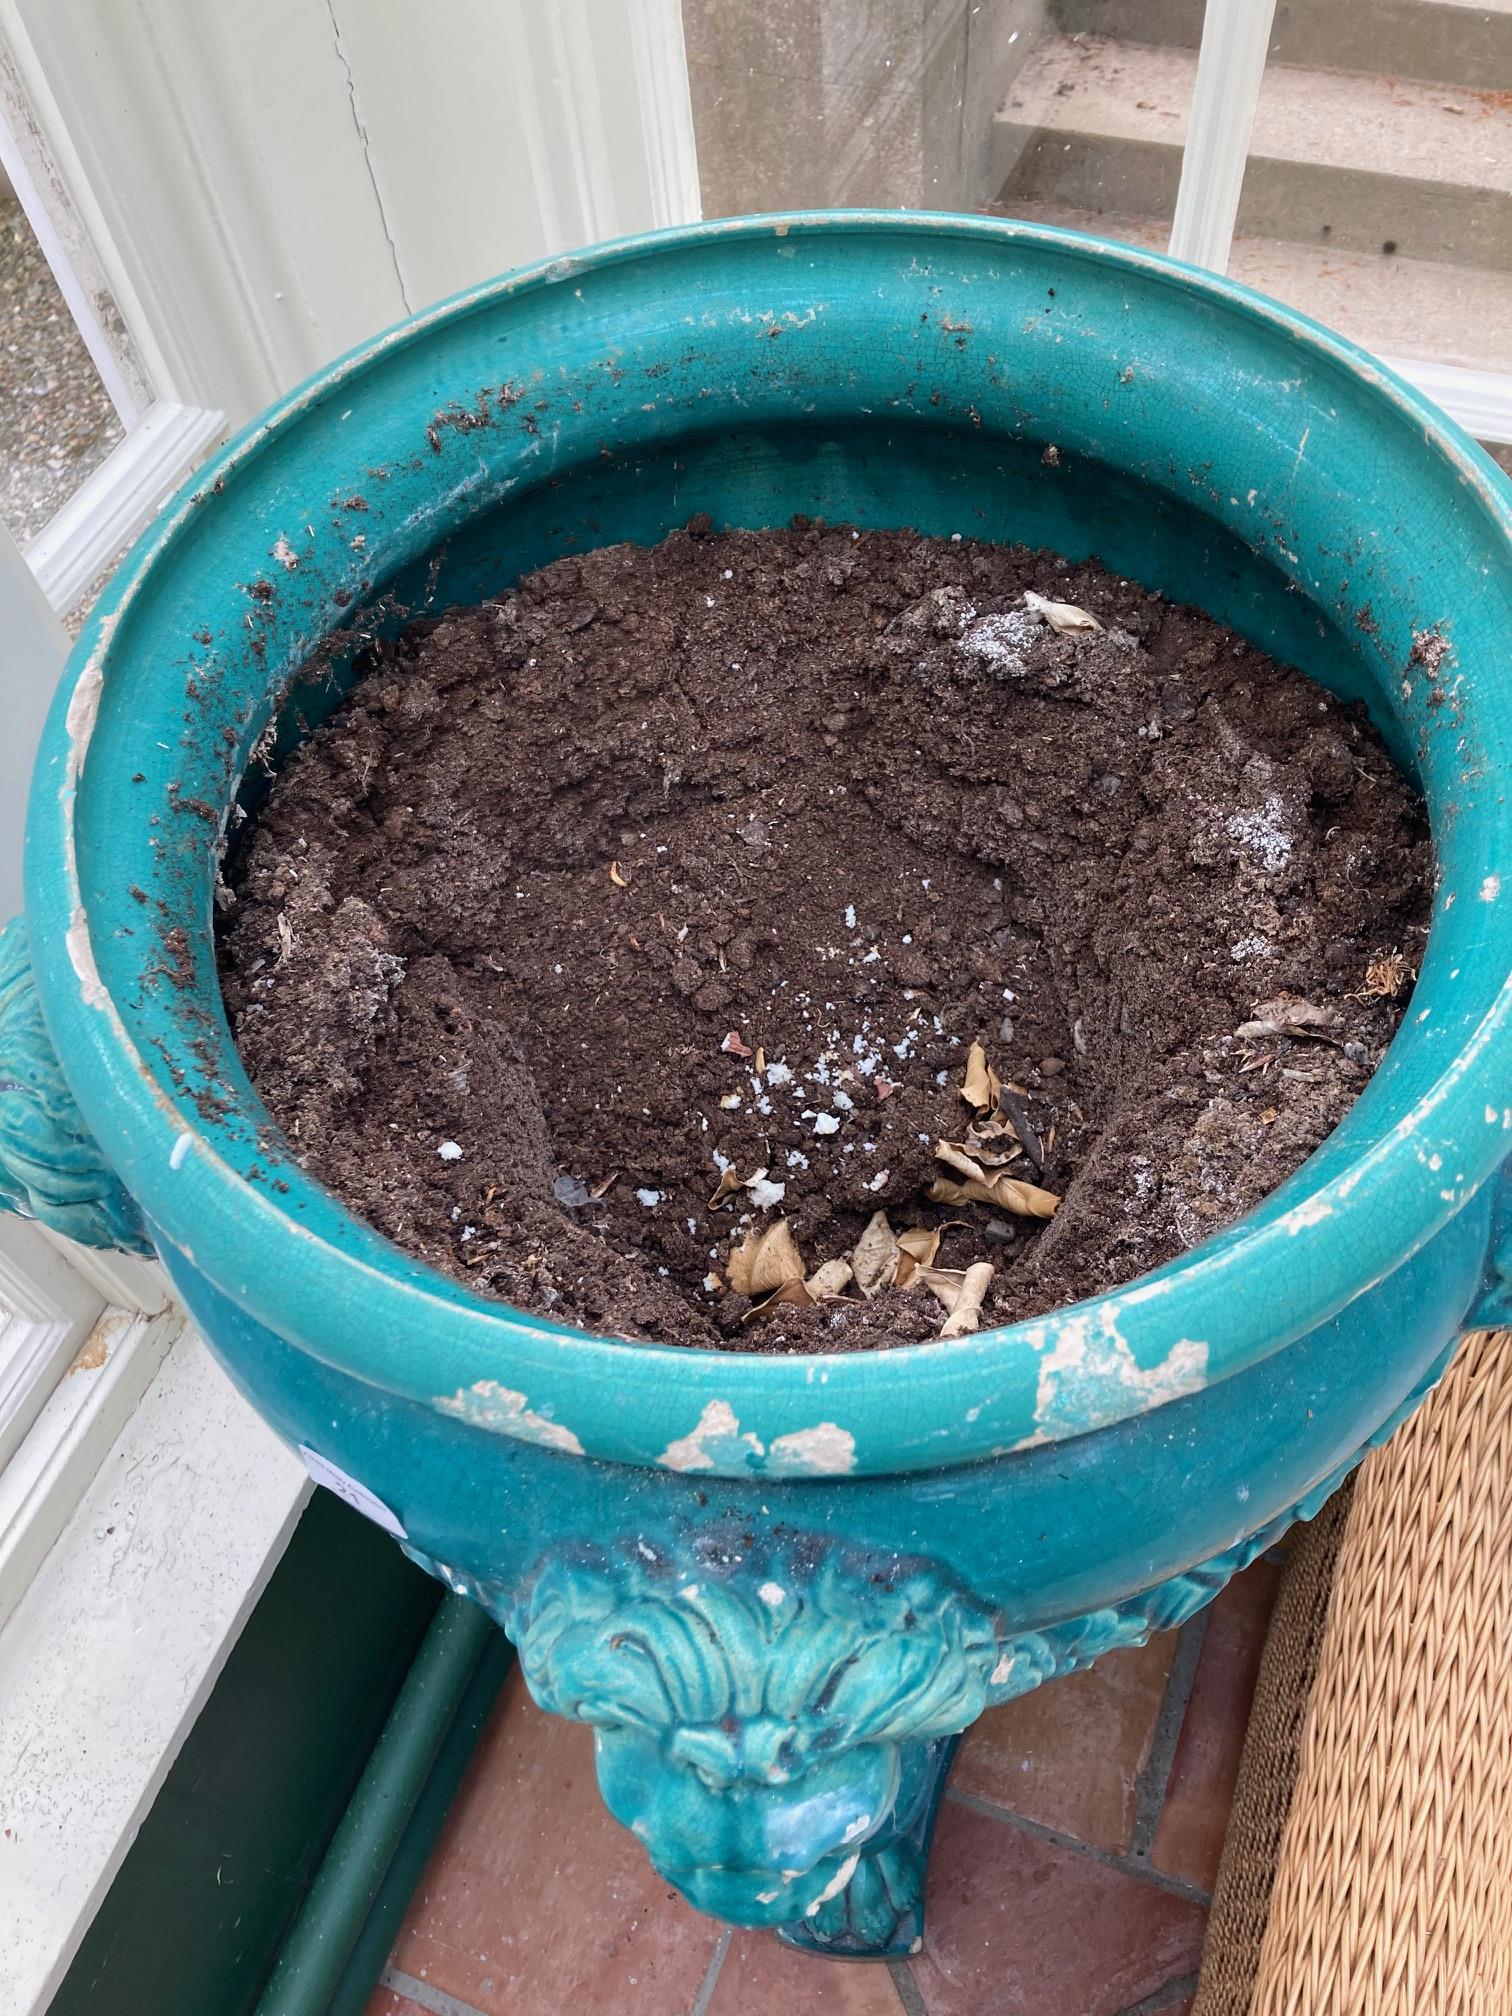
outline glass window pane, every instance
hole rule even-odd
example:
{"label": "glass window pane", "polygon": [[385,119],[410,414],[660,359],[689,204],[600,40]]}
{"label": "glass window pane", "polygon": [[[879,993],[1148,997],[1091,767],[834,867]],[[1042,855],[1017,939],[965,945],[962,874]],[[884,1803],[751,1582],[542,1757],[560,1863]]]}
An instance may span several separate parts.
{"label": "glass window pane", "polygon": [[1512,367],[1512,0],[1403,5],[1400,0],[1350,0],[1349,6],[1280,2],[1252,137],[1229,271],[1385,355],[1504,372]]}
{"label": "glass window pane", "polygon": [[1001,179],[990,208],[1005,214],[1056,224],[1163,250],[1169,242],[1202,26],[1202,4],[1157,7],[1100,0],[1051,0],[1020,68],[1012,79],[994,124],[995,164]]}
{"label": "glass window pane", "polygon": [[20,546],[28,544],[122,438],[124,431],[28,221],[9,189],[0,181],[0,516]]}
{"label": "glass window pane", "polygon": [[1130,49],[1114,36],[1086,32],[1109,15],[1141,12],[1079,0],[735,0],[684,0],[683,17],[705,215],[770,209],[854,205],[975,209],[1048,218],[1163,245],[1169,231],[1201,17],[1199,0],[1189,47],[1166,58],[1158,78],[1133,87]]}

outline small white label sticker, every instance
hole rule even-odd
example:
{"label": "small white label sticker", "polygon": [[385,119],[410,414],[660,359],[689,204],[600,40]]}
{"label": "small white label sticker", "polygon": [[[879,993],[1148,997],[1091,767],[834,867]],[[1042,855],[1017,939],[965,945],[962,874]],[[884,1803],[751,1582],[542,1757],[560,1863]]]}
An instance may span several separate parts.
{"label": "small white label sticker", "polygon": [[307,1445],[300,1444],[299,1451],[313,1480],[328,1489],[349,1506],[398,1539],[407,1538],[406,1529],[394,1512],[364,1485]]}

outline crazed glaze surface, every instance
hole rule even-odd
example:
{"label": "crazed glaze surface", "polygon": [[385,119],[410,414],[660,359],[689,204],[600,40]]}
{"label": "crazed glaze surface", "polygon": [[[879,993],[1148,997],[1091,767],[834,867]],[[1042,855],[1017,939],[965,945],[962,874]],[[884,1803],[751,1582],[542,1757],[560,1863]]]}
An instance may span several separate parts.
{"label": "crazed glaze surface", "polygon": [[[484,1602],[520,1645],[527,1678],[545,1706],[594,1724],[604,1796],[670,1878],[707,1909],[839,1950],[898,1950],[915,1938],[932,1805],[956,1734],[986,1705],[1186,1615],[1331,1484],[1431,1381],[1460,1328],[1507,1313],[1496,1177],[1511,1144],[1505,754],[1512,715],[1512,510],[1492,464],[1381,368],[1284,309],[1150,255],[1004,221],[849,214],[720,223],[548,263],[414,319],[300,389],[160,517],[91,618],[51,721],[32,790],[27,891],[37,998],[18,967],[0,998],[0,1202],[50,1207],[50,1129],[87,1237],[123,1239],[139,1215],[214,1349],[275,1427],[374,1493],[422,1562]],[[211,932],[218,847],[267,745],[330,709],[346,658],[274,713],[316,643],[489,592],[560,553],[622,537],[652,540],[696,511],[752,526],[807,513],[1051,545],[1196,602],[1371,711],[1427,795],[1442,875],[1429,951],[1402,1032],[1345,1125],[1260,1211],[1169,1267],[1108,1297],[1008,1330],[872,1356],[791,1359],[613,1344],[485,1303],[398,1253],[310,1182],[269,1124],[235,1056],[215,988]]]}

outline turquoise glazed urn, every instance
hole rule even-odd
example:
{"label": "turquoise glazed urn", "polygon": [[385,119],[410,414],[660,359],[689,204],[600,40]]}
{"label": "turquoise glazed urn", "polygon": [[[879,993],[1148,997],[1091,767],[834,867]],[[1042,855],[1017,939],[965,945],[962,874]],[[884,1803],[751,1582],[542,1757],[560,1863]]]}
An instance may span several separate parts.
{"label": "turquoise glazed urn", "polygon": [[[292,1446],[510,1634],[541,1706],[593,1725],[602,1794],[665,1876],[703,1910],[824,1950],[884,1955],[918,1940],[928,1831],[955,1738],[987,1707],[1184,1619],[1322,1498],[1430,1387],[1466,1327],[1509,1319],[1500,1171],[1512,1141],[1512,809],[1512,509],[1499,472],[1438,413],[1366,355],[1269,300],[1153,255],[1062,233],[973,217],[854,213],[729,221],[612,245],[510,274],[372,341],[267,413],[153,523],[80,637],[41,750],[30,802],[25,915],[0,941],[0,1200],[87,1242],[154,1249],[229,1375]],[[478,1298],[389,1245],[304,1174],[242,1071],[219,1001],[212,938],[219,853],[275,755],[333,704],[357,642],[408,614],[482,598],[562,553],[621,539],[650,542],[702,510],[721,525],[774,526],[794,513],[1054,547],[1201,606],[1339,695],[1361,698],[1426,797],[1441,873],[1425,962],[1398,1038],[1344,1125],[1261,1209],[1145,1279],[1037,1322],[883,1354],[795,1358],[614,1343]]]}

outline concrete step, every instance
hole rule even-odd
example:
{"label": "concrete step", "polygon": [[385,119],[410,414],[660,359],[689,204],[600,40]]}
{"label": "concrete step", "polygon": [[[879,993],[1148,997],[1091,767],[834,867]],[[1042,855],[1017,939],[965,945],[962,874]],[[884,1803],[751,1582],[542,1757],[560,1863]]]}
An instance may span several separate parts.
{"label": "concrete step", "polygon": [[[1267,70],[1254,125],[1237,228],[1251,236],[1512,273],[1512,97],[1448,86],[1401,86],[1388,79],[1303,69],[1274,62]],[[1196,51],[1077,35],[1050,37],[1037,48],[1013,84],[994,124],[994,180],[1008,209],[1039,203],[1170,219],[1196,72]]]}
{"label": "concrete step", "polygon": [[[1470,271],[1436,262],[1334,250],[1261,237],[1241,236],[1235,240],[1229,269],[1231,276],[1281,300],[1378,353],[1504,373],[1512,356],[1512,274]],[[1164,251],[1169,235],[1169,223],[1146,216],[1089,211],[1058,204],[1020,204],[1012,210],[1017,215]]]}
{"label": "concrete step", "polygon": [[[1270,48],[1273,60],[1301,66],[1434,81],[1489,90],[1512,88],[1512,0],[1348,0],[1278,0]],[[1084,32],[1120,40],[1196,49],[1200,39],[1205,0],[1053,0],[1052,17],[1063,32]]]}

